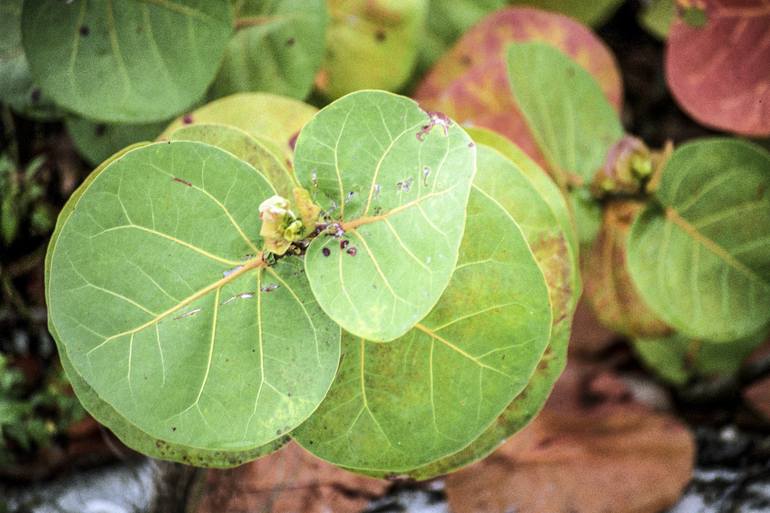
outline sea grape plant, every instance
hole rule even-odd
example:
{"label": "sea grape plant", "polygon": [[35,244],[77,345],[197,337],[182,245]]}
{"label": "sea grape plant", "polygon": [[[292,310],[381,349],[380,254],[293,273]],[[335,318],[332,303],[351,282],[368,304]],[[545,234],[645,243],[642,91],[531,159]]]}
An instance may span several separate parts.
{"label": "sea grape plant", "polygon": [[292,438],[319,457],[350,470],[375,476],[406,475],[423,478],[447,472],[486,455],[536,414],[564,366],[571,319],[581,285],[577,269],[577,244],[566,203],[555,183],[520,150],[492,132],[465,130],[441,113],[424,111],[411,99],[380,91],[360,91],[343,97],[317,112],[307,106],[307,121],[297,136],[279,110],[256,121],[241,114],[261,96],[244,94],[220,100],[171,125],[158,142],[133,145],[104,161],[74,194],[61,213],[45,259],[49,325],[76,393],[89,412],[130,446],[151,456],[203,466],[230,467],[274,451]]}
{"label": "sea grape plant", "polygon": [[[583,252],[581,260],[588,299],[603,324],[633,339],[643,357],[653,366],[659,365],[665,377],[673,374],[658,363],[664,360],[657,348],[670,343],[668,355],[691,353],[673,348],[698,347],[692,354],[727,354],[732,350],[738,361],[746,354],[746,347],[760,344],[770,328],[770,306],[767,302],[770,280],[770,154],[759,145],[737,139],[717,138],[692,141],[674,149],[671,144],[657,151],[649,149],[642,140],[626,134],[611,96],[607,92],[607,73],[597,73],[594,67],[602,46],[587,47],[577,62],[573,46],[563,45],[564,38],[543,36],[536,31],[495,35],[483,27],[493,27],[493,20],[516,16],[515,8],[497,12],[469,31],[428,74],[416,95],[431,108],[444,104],[463,124],[492,126],[516,142],[533,157],[540,160],[570,201]],[[516,115],[506,120],[494,107],[513,103]],[[736,368],[736,358],[724,358],[730,365],[708,368],[726,373]],[[485,78],[500,73],[505,65],[506,79],[502,86]],[[490,46],[497,49],[491,60],[481,50]],[[687,377],[707,374],[695,367],[686,373]],[[569,24],[551,24],[551,33],[565,29]],[[668,366],[683,362],[681,357],[672,357]],[[713,344],[725,344],[725,348],[710,350]],[[487,79],[487,88],[477,86]]]}

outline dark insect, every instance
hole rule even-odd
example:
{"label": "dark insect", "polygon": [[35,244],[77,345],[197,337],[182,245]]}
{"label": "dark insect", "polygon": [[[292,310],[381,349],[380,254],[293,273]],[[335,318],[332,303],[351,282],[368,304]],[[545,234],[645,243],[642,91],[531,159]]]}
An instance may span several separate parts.
{"label": "dark insect", "polygon": [[348,247],[349,243],[350,242],[346,239],[340,241],[340,249],[344,249]]}
{"label": "dark insect", "polygon": [[428,178],[431,174],[431,170],[429,166],[424,166],[422,173],[423,175],[423,185],[427,187],[428,183]]}
{"label": "dark insect", "polygon": [[193,118],[191,114],[188,113],[183,116],[183,123],[187,125],[192,124],[193,122]]}
{"label": "dark insect", "polygon": [[260,288],[261,291],[267,293],[271,292],[279,288],[279,285],[275,284],[269,284]]}
{"label": "dark insect", "polygon": [[329,248],[325,247],[322,249],[322,253],[324,257],[329,257],[331,252]]}
{"label": "dark insect", "polygon": [[357,252],[357,250],[355,246],[354,246],[347,248],[347,254],[351,256],[356,256]]}
{"label": "dark insect", "polygon": [[192,183],[190,182],[177,177],[175,177],[171,180],[183,184],[189,187],[192,187]]}

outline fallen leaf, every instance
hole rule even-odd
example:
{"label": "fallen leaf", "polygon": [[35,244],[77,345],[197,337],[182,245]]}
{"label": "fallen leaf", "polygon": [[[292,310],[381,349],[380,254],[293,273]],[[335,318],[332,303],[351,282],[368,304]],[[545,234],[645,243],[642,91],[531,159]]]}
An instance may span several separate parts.
{"label": "fallen leaf", "polygon": [[619,111],[622,104],[622,83],[615,60],[609,49],[586,27],[566,16],[530,8],[514,8],[500,10],[483,19],[466,33],[450,51],[441,58],[417,88],[414,97],[428,110],[441,111],[457,121],[466,125],[488,128],[499,132],[511,139],[540,164],[545,166],[545,159],[539,151],[522,115],[514,102],[508,81],[505,55],[507,45],[513,42],[538,41],[551,44],[574,59],[594,76],[611,102]]}
{"label": "fallen leaf", "polygon": [[751,136],[770,136],[770,0],[703,0],[707,21],[703,27],[691,26],[680,18],[671,27],[665,60],[667,82],[674,96],[684,110],[699,122],[707,126]]}
{"label": "fallen leaf", "polygon": [[485,460],[446,478],[446,489],[450,506],[454,513],[626,513],[657,513],[676,502],[692,474],[695,446],[692,434],[670,415],[656,412],[634,401],[631,393],[617,376],[608,371],[572,360],[559,381],[543,412],[526,428]]}
{"label": "fallen leaf", "polygon": [[618,339],[618,335],[613,332],[602,325],[598,319],[585,298],[584,296],[578,303],[573,319],[571,335],[569,346],[570,353],[589,355],[599,353],[611,345]]}
{"label": "fallen leaf", "polygon": [[294,443],[290,443],[277,452],[246,465],[228,470],[210,470],[206,478],[203,495],[196,513],[225,513],[248,512],[271,513],[357,513],[365,509],[370,501],[382,495],[388,487],[388,482],[356,475],[333,466],[311,455]]}

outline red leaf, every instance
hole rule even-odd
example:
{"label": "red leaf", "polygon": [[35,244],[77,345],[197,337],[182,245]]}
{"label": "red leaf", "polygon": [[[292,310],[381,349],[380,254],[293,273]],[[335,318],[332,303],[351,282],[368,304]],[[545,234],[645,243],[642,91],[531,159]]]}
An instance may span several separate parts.
{"label": "red leaf", "polygon": [[705,0],[707,21],[704,27],[691,27],[681,20],[675,22],[670,33],[666,56],[666,73],[669,87],[682,108],[698,121],[707,126],[753,136],[770,136],[770,0]]}
{"label": "red leaf", "polygon": [[323,513],[331,511],[338,513],[356,513],[363,510],[371,500],[383,494],[388,486],[388,482],[355,475],[315,458],[294,443],[290,443],[279,451],[249,464],[234,469],[209,471],[198,513],[258,512],[263,513]]}

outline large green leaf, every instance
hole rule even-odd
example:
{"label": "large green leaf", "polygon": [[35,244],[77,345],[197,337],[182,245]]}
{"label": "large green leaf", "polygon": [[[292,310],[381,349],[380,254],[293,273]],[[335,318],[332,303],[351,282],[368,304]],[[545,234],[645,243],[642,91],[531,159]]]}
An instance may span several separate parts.
{"label": "large green leaf", "polygon": [[696,340],[677,334],[668,337],[637,339],[633,340],[633,347],[645,365],[663,379],[676,385],[684,385],[693,378],[697,378],[730,375],[737,372],[744,360],[761,344],[766,340],[767,334],[764,330],[759,333],[733,341],[727,344]]}
{"label": "large green leaf", "polygon": [[[264,446],[245,451],[228,452],[224,451],[210,451],[182,446],[149,436],[121,416],[108,404],[102,400],[74,369],[64,348],[59,342],[59,337],[53,323],[49,321],[49,328],[56,342],[61,363],[76,395],[88,412],[99,422],[107,427],[128,446],[149,456],[198,466],[215,467],[228,467],[238,465],[279,449],[289,438],[285,436]],[[74,205],[93,180],[113,161],[140,144],[117,154],[98,167],[76,191],[60,214],[52,239],[57,239],[62,228],[74,210]],[[53,244],[46,255],[45,266],[46,299],[49,303],[48,297],[52,250]]]}
{"label": "large green leaf", "polygon": [[[552,312],[551,337],[542,358],[526,386],[488,428],[467,447],[456,453],[424,466],[408,471],[408,475],[416,479],[425,479],[450,472],[484,457],[493,451],[504,440],[525,426],[539,411],[545,402],[553,385],[565,366],[572,317],[580,292],[580,277],[575,249],[569,245],[569,233],[574,231],[570,224],[565,201],[555,186],[540,168],[504,138],[493,138],[489,132],[471,131],[474,138],[480,145],[478,151],[478,169],[473,188],[491,199],[518,223],[544,275],[548,287]],[[517,160],[511,160],[483,144],[485,140],[498,144]]]}
{"label": "large green leaf", "polygon": [[545,280],[520,230],[506,209],[482,189],[474,187],[469,200],[467,223],[459,261],[448,288],[428,317],[404,336],[388,344],[373,343],[347,334],[343,334],[343,357],[340,370],[329,394],[315,414],[292,435],[304,447],[325,460],[364,473],[402,473],[462,449],[483,432],[526,385],[542,356],[550,335],[551,313]]}
{"label": "large green leaf", "polygon": [[3,0],[0,4],[0,101],[8,105],[16,112],[38,119],[48,119],[60,117],[62,113],[42,92],[38,86],[33,83],[28,64],[22,45],[20,26],[23,0]]}
{"label": "large green leaf", "polygon": [[609,148],[623,136],[624,132],[618,116],[597,82],[585,69],[555,48],[544,43],[516,43],[509,46],[508,57],[509,79],[514,97],[558,183],[588,184],[604,162]]}
{"label": "large green leaf", "polygon": [[56,0],[25,1],[22,16],[22,39],[33,77],[58,105],[90,119],[110,122],[143,123],[165,120],[187,108],[202,97],[216,73],[232,29],[231,7],[226,0],[201,1],[197,0],[131,0],[90,2],[86,0],[63,2]]}
{"label": "large green leaf", "polygon": [[685,335],[695,338],[717,341],[729,341],[754,333],[770,321],[770,153],[758,146],[744,141],[727,139],[707,139],[686,144],[676,150],[666,165],[653,203],[636,220],[629,235],[628,263],[632,277],[646,303],[659,317]]}
{"label": "large green leaf", "polygon": [[455,265],[462,236],[468,195],[475,170],[475,147],[467,133],[446,118],[438,118],[423,111],[412,100],[385,92],[363,91],[348,95],[322,110],[302,131],[298,139],[295,156],[296,174],[302,185],[316,195],[316,200],[326,211],[330,222],[341,224],[340,229],[345,232],[341,241],[325,233],[313,240],[304,257],[308,278],[317,300],[326,313],[346,330],[367,340],[389,341],[403,335],[432,309],[448,284]]}
{"label": "large green leaf", "polygon": [[94,419],[108,428],[124,443],[133,449],[151,457],[203,467],[227,468],[240,465],[275,451],[281,447],[289,440],[289,436],[284,436],[263,446],[241,451],[212,451],[187,447],[151,437],[127,421],[105,402],[101,400],[93,390],[74,369],[65,351],[59,350],[60,360],[74,391],[84,407]]}
{"label": "large green leaf", "polygon": [[265,91],[302,99],[308,95],[324,55],[327,17],[324,0],[235,0],[235,23],[237,32],[230,41],[221,67],[211,90],[216,97],[243,91]]}
{"label": "large green leaf", "polygon": [[83,118],[68,116],[65,121],[67,130],[80,154],[93,165],[99,164],[118,151],[132,144],[142,141],[150,141],[155,139],[164,128],[167,122],[143,124],[114,124],[96,123]]}
{"label": "large green leaf", "polygon": [[275,192],[262,175],[227,152],[205,144],[190,142],[170,142],[144,146],[120,155],[82,188],[51,246],[48,291],[50,323],[76,371],[92,389],[122,417],[149,436],[189,448],[233,451],[250,450],[278,439],[308,417],[324,397],[336,370],[339,354],[339,330],[314,303],[299,260],[288,258],[266,269],[259,248],[257,203]]}
{"label": "large green leaf", "polygon": [[194,124],[179,128],[170,135],[170,140],[180,140],[197,141],[209,144],[228,151],[263,173],[280,195],[289,198],[296,183],[293,175],[283,162],[261,142],[242,130],[233,126],[212,124]]}
{"label": "large green leaf", "polygon": [[372,88],[395,91],[401,88],[409,78],[416,62],[427,12],[428,0],[394,0],[375,2],[368,0],[327,0],[330,17],[327,39],[327,50],[318,83],[320,90],[330,98],[337,98],[356,90]]}
{"label": "large green leaf", "polygon": [[316,108],[294,99],[267,93],[239,93],[222,98],[205,105],[173,121],[158,138],[167,139],[174,131],[183,126],[200,123],[229,125],[245,131],[253,137],[266,144],[290,163],[293,152],[293,144],[300,130],[317,112]]}

